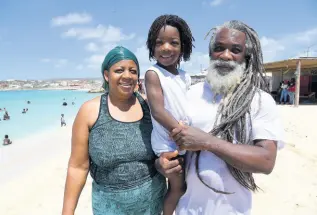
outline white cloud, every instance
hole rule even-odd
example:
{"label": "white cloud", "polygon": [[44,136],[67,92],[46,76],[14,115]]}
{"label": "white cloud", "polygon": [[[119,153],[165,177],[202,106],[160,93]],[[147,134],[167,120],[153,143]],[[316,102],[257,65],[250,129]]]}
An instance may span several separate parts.
{"label": "white cloud", "polygon": [[201,70],[206,69],[209,65],[209,57],[208,53],[197,52],[193,52],[191,56],[191,57],[190,61],[186,62],[181,62],[181,68],[190,74],[193,74],[201,72]]}
{"label": "white cloud", "polygon": [[224,2],[224,0],[214,0],[210,2],[210,6],[214,7],[217,6],[218,6]]}
{"label": "white cloud", "polygon": [[268,38],[264,36],[265,37],[262,37],[260,41],[261,41],[262,50],[265,62],[269,62],[273,60],[277,57],[279,52],[281,52],[286,49],[285,48],[280,42],[274,39],[270,38]]}
{"label": "white cloud", "polygon": [[86,50],[91,52],[95,52],[99,50],[99,48],[95,43],[91,42],[87,44],[85,48]]}
{"label": "white cloud", "polygon": [[317,28],[312,29],[308,30],[303,33],[298,33],[296,37],[296,39],[297,41],[309,44],[309,43],[316,42],[317,32]]}
{"label": "white cloud", "polygon": [[306,56],[313,57],[317,56],[316,54],[317,46],[317,27],[301,32],[289,34],[278,38],[271,38],[263,36],[261,39],[261,44],[264,58],[264,62],[269,62],[277,60],[281,60],[290,58]]}
{"label": "white cloud", "polygon": [[98,25],[97,27],[93,28],[72,28],[62,34],[62,37],[74,37],[81,40],[86,39],[98,39],[103,42],[107,43],[116,42],[123,40],[129,40],[134,38],[136,36],[133,33],[129,35],[124,34],[121,29],[110,25],[108,26]]}
{"label": "white cloud", "polygon": [[51,23],[52,26],[61,26],[77,24],[84,24],[88,23],[92,21],[92,17],[89,14],[85,13],[70,13],[64,16],[60,16],[52,18]]}
{"label": "white cloud", "polygon": [[114,43],[108,43],[110,44],[105,44],[101,46],[103,48],[99,48],[98,52],[85,59],[84,60],[83,64],[85,65],[83,66],[94,70],[99,70],[101,67],[101,65],[107,53],[116,46],[118,45]]}
{"label": "white cloud", "polygon": [[111,50],[118,45],[115,43],[107,43],[109,44],[105,44],[103,47],[103,48],[102,52],[104,56]]}
{"label": "white cloud", "polygon": [[146,46],[144,45],[136,49],[135,55],[136,55],[139,62],[140,70],[140,77],[143,78],[145,73],[154,63],[154,60],[152,63],[149,59],[149,53]]}
{"label": "white cloud", "polygon": [[105,56],[100,54],[96,54],[91,56],[90,57],[85,59],[85,63],[86,63],[88,68],[94,69],[98,69],[101,68],[101,65],[105,57]]}

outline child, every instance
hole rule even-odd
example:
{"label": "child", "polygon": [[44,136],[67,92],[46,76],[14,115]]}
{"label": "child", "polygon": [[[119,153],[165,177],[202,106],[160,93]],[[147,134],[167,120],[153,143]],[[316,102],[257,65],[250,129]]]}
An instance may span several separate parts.
{"label": "child", "polygon": [[[153,151],[159,156],[165,153],[174,152],[177,148],[175,143],[169,137],[169,133],[175,128],[180,126],[179,121],[190,121],[186,109],[186,92],[189,88],[190,84],[190,76],[178,68],[182,59],[185,61],[189,60],[192,50],[194,38],[186,22],[181,18],[175,15],[162,15],[154,21],[149,31],[147,42],[147,47],[149,50],[149,58],[157,60],[157,64],[148,69],[145,75],[145,89],[147,98],[151,111],[153,126],[152,136],[151,139]],[[181,178],[178,174],[169,178],[169,188],[164,201],[164,207],[163,211],[164,215],[171,215],[175,209],[178,201],[185,191],[185,184],[184,173]]]}
{"label": "child", "polygon": [[65,117],[64,119],[64,114],[61,114],[61,127],[66,126]]}
{"label": "child", "polygon": [[12,141],[10,140],[8,135],[5,135],[3,142],[3,145],[7,145],[12,144]]}

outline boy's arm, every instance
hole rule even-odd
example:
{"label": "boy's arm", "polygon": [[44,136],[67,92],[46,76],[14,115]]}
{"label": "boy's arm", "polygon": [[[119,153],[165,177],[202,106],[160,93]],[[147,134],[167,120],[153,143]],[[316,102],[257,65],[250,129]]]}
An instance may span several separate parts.
{"label": "boy's arm", "polygon": [[153,71],[150,70],[146,72],[145,77],[145,85],[148,104],[149,104],[153,118],[159,123],[166,129],[170,132],[171,131],[175,128],[179,126],[178,122],[177,121],[164,107],[164,96],[162,90],[161,84],[158,75]]}

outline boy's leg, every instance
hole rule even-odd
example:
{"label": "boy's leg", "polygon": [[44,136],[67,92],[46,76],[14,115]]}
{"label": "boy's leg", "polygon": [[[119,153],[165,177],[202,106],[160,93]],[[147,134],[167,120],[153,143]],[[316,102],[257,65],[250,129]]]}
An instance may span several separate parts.
{"label": "boy's leg", "polygon": [[175,210],[179,200],[186,190],[185,175],[185,169],[183,165],[184,163],[185,156],[177,156],[177,157],[173,159],[177,159],[182,158],[183,161],[181,163],[183,170],[184,171],[180,174],[176,174],[169,178],[168,179],[168,190],[166,195],[164,201],[163,215],[172,215]]}
{"label": "boy's leg", "polygon": [[173,215],[173,213],[175,210],[179,200],[183,194],[184,194],[186,189],[185,186],[185,182],[184,178],[185,174],[184,173],[180,173],[182,174],[175,175],[169,178],[168,181],[168,190],[166,195],[164,201],[163,215]]}

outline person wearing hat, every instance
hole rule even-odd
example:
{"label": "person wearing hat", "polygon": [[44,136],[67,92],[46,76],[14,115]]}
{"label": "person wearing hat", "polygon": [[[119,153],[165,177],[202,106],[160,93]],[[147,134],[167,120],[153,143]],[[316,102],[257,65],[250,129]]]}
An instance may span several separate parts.
{"label": "person wearing hat", "polygon": [[80,194],[85,184],[89,172],[93,180],[92,185],[92,206],[94,215],[108,214],[106,215],[141,214],[157,215],[162,213],[163,199],[166,192],[166,180],[155,168],[154,163],[156,158],[151,146],[151,133],[153,128],[149,108],[142,96],[135,92],[139,79],[140,72],[138,61],[135,55],[126,48],[119,46],[111,50],[106,56],[103,62],[101,71],[104,78],[104,86],[106,93],[83,104],[80,109],[74,121],[72,139],[72,151],[69,161],[64,196],[63,215],[74,215]]}

